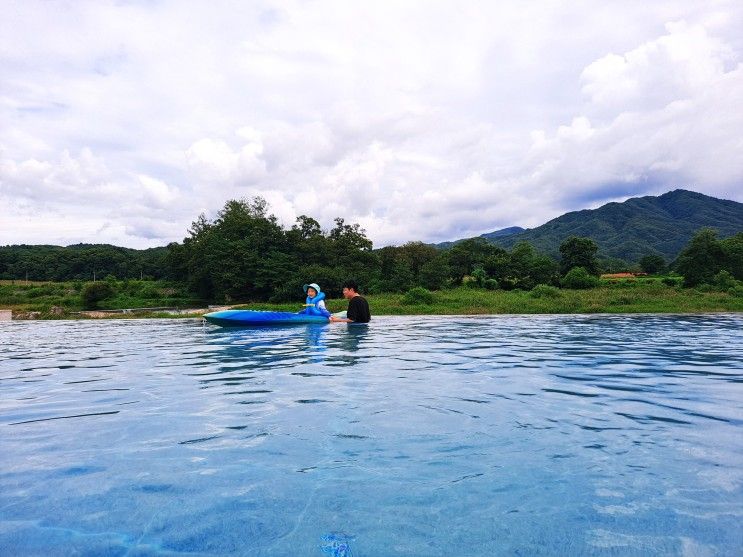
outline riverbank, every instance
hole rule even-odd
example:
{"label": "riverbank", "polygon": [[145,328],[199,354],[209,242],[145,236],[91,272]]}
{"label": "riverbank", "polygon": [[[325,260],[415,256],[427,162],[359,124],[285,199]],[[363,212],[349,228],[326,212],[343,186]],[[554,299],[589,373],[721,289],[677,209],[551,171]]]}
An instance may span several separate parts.
{"label": "riverbank", "polygon": [[[545,289],[529,292],[519,291],[493,291],[464,288],[433,293],[433,302],[429,304],[406,304],[405,295],[383,295],[369,297],[370,304],[376,314],[403,315],[419,314],[466,315],[491,314],[573,314],[614,313],[690,313],[743,312],[743,297],[732,293],[668,287],[660,283],[648,283],[635,285],[605,286],[585,290]],[[336,311],[331,304],[330,311]]]}
{"label": "riverbank", "polygon": [[[743,312],[743,297],[738,290],[720,291],[705,287],[690,289],[666,285],[659,281],[639,281],[620,283],[606,283],[593,289],[575,290],[539,287],[531,292],[492,290],[464,287],[427,293],[421,296],[389,293],[366,295],[374,315],[475,315],[498,314],[587,314],[610,313],[694,313]],[[20,319],[169,318],[199,317],[217,307],[183,307],[164,309],[133,308],[126,311],[116,308],[83,311],[78,307],[66,307],[59,305],[45,307],[43,301],[38,299],[34,304],[0,304],[0,309],[12,310],[14,319]],[[233,308],[295,312],[302,308],[301,302],[276,304],[264,303],[237,304],[218,308]],[[346,310],[347,302],[343,299],[328,300],[328,309],[332,312]]]}

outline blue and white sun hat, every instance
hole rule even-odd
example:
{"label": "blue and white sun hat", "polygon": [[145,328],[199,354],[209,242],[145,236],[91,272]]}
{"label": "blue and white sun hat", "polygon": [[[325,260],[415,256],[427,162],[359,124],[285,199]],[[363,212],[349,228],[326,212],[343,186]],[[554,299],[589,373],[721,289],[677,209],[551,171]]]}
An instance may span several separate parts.
{"label": "blue and white sun hat", "polygon": [[304,284],[303,287],[304,292],[306,293],[309,288],[311,288],[315,289],[318,294],[322,291],[321,290],[320,286],[316,283],[311,283],[309,284]]}

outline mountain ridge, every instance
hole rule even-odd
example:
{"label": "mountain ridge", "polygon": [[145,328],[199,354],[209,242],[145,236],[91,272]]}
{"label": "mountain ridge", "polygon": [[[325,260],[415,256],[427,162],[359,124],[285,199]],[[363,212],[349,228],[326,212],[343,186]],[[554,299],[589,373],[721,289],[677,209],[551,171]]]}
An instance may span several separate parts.
{"label": "mountain ridge", "polygon": [[[484,238],[488,240],[496,238],[502,238],[518,233],[528,230],[518,226],[513,226],[480,235],[479,237]],[[462,240],[457,240],[453,241],[447,241],[434,244],[434,247],[441,249],[447,249],[451,247]]]}
{"label": "mountain ridge", "polygon": [[[674,260],[698,229],[705,227],[716,229],[721,237],[727,237],[743,231],[743,203],[713,197],[686,189],[676,189],[657,196],[646,196],[631,198],[623,202],[611,202],[594,209],[583,209],[566,213],[547,222],[540,226],[504,236],[493,236],[491,232],[480,236],[501,247],[510,248],[522,240],[531,243],[534,247],[555,257],[559,257],[559,245],[569,236],[591,237],[599,245],[599,257],[621,259],[634,262],[649,254],[661,255],[668,261]],[[462,240],[454,240],[452,245]]]}

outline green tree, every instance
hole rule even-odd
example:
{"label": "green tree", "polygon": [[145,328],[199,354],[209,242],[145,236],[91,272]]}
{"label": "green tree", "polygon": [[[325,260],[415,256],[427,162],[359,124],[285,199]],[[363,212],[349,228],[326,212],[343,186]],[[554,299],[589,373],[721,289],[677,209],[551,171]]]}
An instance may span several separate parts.
{"label": "green tree", "polygon": [[483,288],[488,277],[486,272],[483,267],[478,266],[472,271],[471,275],[473,280],[472,283],[467,283],[474,285],[478,287]]}
{"label": "green tree", "polygon": [[558,278],[558,268],[556,262],[549,257],[543,254],[539,254],[532,245],[526,242],[520,242],[514,246],[509,255],[511,262],[510,268],[515,282],[515,287],[526,290],[530,290],[538,284],[552,284],[557,282]]}
{"label": "green tree", "polygon": [[286,239],[276,217],[267,213],[267,203],[261,198],[257,197],[252,200],[229,200],[212,223],[202,214],[190,227],[188,238],[184,239],[182,254],[187,271],[190,288],[204,298],[228,300],[268,299],[274,289],[273,278],[286,268],[286,260],[275,255],[286,251],[287,245]]}
{"label": "green tree", "polygon": [[456,283],[461,283],[464,277],[471,274],[476,267],[482,267],[486,259],[503,251],[502,249],[495,246],[483,238],[473,238],[458,243],[448,250],[448,257],[452,280]]}
{"label": "green tree", "polygon": [[739,280],[743,280],[743,231],[731,237],[720,241],[720,243],[723,253],[724,268],[730,272],[735,279]]}
{"label": "green tree", "polygon": [[639,262],[640,267],[644,273],[655,274],[662,272],[666,267],[665,259],[661,256],[656,254],[649,254],[642,257]]}
{"label": "green tree", "polygon": [[83,306],[87,309],[96,309],[99,302],[114,296],[114,290],[108,282],[99,281],[97,282],[88,282],[83,288],[81,295]]}
{"label": "green tree", "polygon": [[319,223],[314,219],[305,215],[300,215],[291,229],[286,232],[286,237],[289,245],[288,249],[294,254],[301,265],[320,264],[327,265],[332,259],[330,242],[323,233]]}
{"label": "green tree", "polygon": [[377,288],[380,291],[393,292],[404,292],[411,288],[415,282],[415,276],[409,262],[401,248],[394,246],[387,246],[377,251],[380,268],[379,277],[377,281]]}
{"label": "green tree", "polygon": [[560,268],[561,274],[565,274],[575,267],[581,267],[592,275],[598,275],[598,265],[596,255],[598,248],[596,242],[589,238],[571,236],[561,243],[559,250],[561,255]]}
{"label": "green tree", "polygon": [[558,268],[556,263],[551,257],[537,252],[529,242],[518,242],[509,253],[499,247],[492,255],[486,258],[483,264],[483,268],[490,278],[497,280],[501,288],[507,290],[515,288],[530,290],[537,284],[556,284],[558,279]]}
{"label": "green tree", "polygon": [[342,218],[335,218],[335,226],[328,234],[328,255],[334,266],[340,267],[344,270],[345,278],[353,278],[363,288],[370,284],[376,275],[379,267],[379,261],[377,255],[372,251],[373,243],[365,236],[365,230],[357,224],[348,225]]}
{"label": "green tree", "polygon": [[731,288],[734,288],[739,284],[729,271],[726,270],[722,270],[716,274],[714,278],[714,284],[723,291],[728,290]]}
{"label": "green tree", "polygon": [[542,254],[537,254],[531,261],[531,276],[533,285],[555,285],[559,284],[559,267],[556,261],[549,256]]}
{"label": "green tree", "polygon": [[715,275],[722,269],[725,255],[715,230],[708,228],[703,228],[696,233],[678,257],[676,264],[676,269],[684,278],[684,286],[691,287],[704,283],[713,284]]}
{"label": "green tree", "polygon": [[503,248],[497,247],[495,251],[483,259],[482,266],[488,275],[488,276],[500,280],[504,279],[512,274],[511,263],[512,261],[509,253]]}
{"label": "green tree", "polygon": [[[604,257],[597,257],[600,272],[607,273],[615,273],[631,271],[633,267],[633,265],[622,259],[604,256]],[[639,263],[638,265],[636,270],[640,270]]]}
{"label": "green tree", "polygon": [[78,244],[66,247],[56,246],[33,246],[25,245],[0,247],[0,279],[24,279],[61,281],[93,279],[94,273],[98,280],[107,275],[114,275],[121,279],[139,277],[140,269],[146,268],[148,273],[157,278],[164,278],[167,267],[162,263],[168,250],[164,248],[153,248],[146,250],[137,250],[107,245]]}
{"label": "green tree", "polygon": [[420,272],[423,266],[432,261],[438,258],[440,254],[439,250],[432,246],[419,241],[409,242],[399,248],[402,257],[407,263],[413,275],[415,283],[419,281]]}
{"label": "green tree", "polygon": [[251,200],[229,200],[212,222],[201,214],[192,225],[182,244],[169,245],[167,259],[173,273],[183,273],[187,277],[189,288],[203,298],[230,301],[273,300],[289,300],[301,297],[301,285],[308,282],[319,282],[328,294],[339,292],[342,279],[354,277],[360,284],[367,284],[379,268],[378,258],[372,251],[372,244],[358,224],[346,224],[343,219],[336,219],[334,228],[327,234],[323,232],[318,222],[305,215],[300,216],[290,229],[284,231],[274,215],[270,214],[265,200],[257,196]]}
{"label": "green tree", "polygon": [[598,285],[598,278],[594,275],[590,273],[583,267],[574,267],[561,279],[561,284],[564,288],[575,289],[585,289],[592,288]]}
{"label": "green tree", "polygon": [[429,305],[433,303],[434,299],[433,293],[422,287],[414,287],[406,292],[401,299],[401,303],[404,305]]}
{"label": "green tree", "polygon": [[439,290],[445,287],[448,283],[451,271],[447,259],[445,255],[439,254],[436,258],[424,264],[420,270],[418,280],[421,286],[429,290]]}

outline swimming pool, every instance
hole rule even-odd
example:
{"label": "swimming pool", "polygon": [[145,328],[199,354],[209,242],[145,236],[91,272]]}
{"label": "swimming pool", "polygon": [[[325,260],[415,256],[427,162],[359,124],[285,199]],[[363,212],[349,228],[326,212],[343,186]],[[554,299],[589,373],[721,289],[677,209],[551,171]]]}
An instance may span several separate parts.
{"label": "swimming pool", "polygon": [[355,557],[387,555],[741,555],[743,534],[743,315],[646,316],[504,316],[471,318],[377,317],[370,326],[300,326],[226,330],[190,320],[77,321],[0,323],[0,555],[351,555]]}

